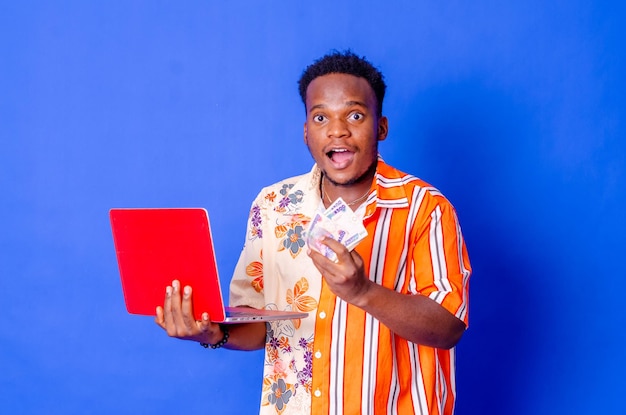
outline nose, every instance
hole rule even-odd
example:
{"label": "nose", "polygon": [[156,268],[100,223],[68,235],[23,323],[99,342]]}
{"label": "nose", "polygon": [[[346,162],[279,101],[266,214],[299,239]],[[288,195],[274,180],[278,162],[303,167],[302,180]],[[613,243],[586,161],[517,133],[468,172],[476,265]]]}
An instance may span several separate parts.
{"label": "nose", "polygon": [[348,136],[350,132],[346,121],[338,117],[337,118],[333,118],[329,120],[327,132],[327,136],[330,138],[338,138]]}

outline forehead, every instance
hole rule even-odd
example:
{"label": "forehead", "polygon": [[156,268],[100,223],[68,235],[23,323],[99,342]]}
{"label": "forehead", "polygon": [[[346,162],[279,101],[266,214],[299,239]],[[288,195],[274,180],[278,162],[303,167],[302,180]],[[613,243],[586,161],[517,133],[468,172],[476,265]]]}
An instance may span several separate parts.
{"label": "forehead", "polygon": [[334,73],[321,76],[314,79],[307,88],[306,97],[306,104],[307,108],[317,105],[321,105],[344,102],[360,102],[373,108],[376,106],[376,99],[374,91],[366,79],[352,75],[339,73]]}

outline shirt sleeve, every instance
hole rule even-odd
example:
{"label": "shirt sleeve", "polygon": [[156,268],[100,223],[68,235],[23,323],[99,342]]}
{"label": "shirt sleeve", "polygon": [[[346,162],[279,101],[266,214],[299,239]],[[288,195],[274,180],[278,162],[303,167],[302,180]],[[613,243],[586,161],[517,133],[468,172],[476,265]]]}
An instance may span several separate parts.
{"label": "shirt sleeve", "polygon": [[443,196],[433,197],[421,219],[421,224],[413,249],[415,287],[417,292],[430,298],[440,304],[467,325],[468,321],[469,279],[471,272],[471,268],[467,251],[456,213],[452,205]]}

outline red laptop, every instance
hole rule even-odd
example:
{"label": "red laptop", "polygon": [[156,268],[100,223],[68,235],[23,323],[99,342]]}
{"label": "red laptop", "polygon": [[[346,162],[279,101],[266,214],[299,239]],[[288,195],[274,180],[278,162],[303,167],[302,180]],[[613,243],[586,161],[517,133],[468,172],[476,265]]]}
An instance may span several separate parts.
{"label": "red laptop", "polygon": [[145,208],[123,209],[114,208],[110,210],[110,219],[126,307],[129,313],[155,316],[157,305],[163,305],[166,287],[175,279],[179,280],[183,288],[186,284],[193,288],[194,317],[200,321],[202,312],[208,311],[212,322],[231,323],[305,318],[308,313],[268,310],[258,310],[245,307],[224,307],[212,237],[207,210],[200,208]]}

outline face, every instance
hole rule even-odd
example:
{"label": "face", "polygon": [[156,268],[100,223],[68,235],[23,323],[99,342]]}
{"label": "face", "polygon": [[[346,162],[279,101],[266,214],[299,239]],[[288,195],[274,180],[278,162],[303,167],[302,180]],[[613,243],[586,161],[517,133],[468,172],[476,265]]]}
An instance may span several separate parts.
{"label": "face", "polygon": [[304,127],[304,139],[314,160],[332,184],[346,186],[372,179],[374,174],[372,167],[376,165],[378,150],[378,141],[385,140],[387,133],[387,118],[377,116],[377,100],[374,92],[366,79],[346,74],[329,74],[314,79],[307,88],[306,99],[307,118]]}

